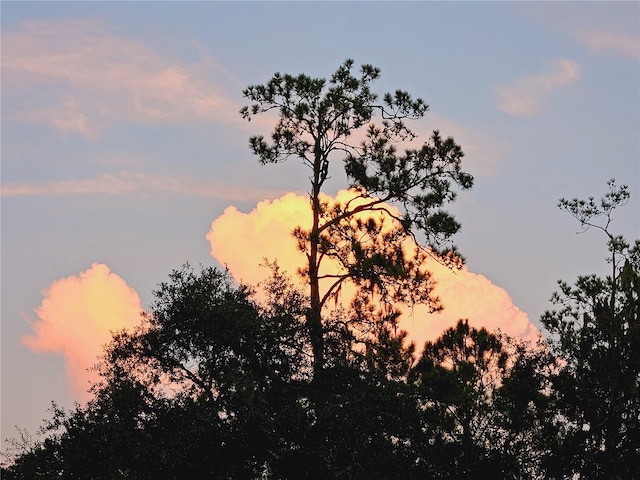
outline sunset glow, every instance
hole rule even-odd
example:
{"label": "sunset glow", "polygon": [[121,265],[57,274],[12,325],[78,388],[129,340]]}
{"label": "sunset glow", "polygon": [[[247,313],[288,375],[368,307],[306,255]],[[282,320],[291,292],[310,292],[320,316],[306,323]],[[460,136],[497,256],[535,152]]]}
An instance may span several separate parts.
{"label": "sunset glow", "polygon": [[[233,207],[227,208],[223,214],[213,222],[206,237],[210,242],[212,256],[228,267],[236,279],[253,285],[264,279],[268,271],[257,267],[265,258],[270,261],[276,260],[281,268],[292,274],[305,264],[304,256],[297,249],[291,232],[297,225],[307,229],[311,218],[308,198],[290,193],[276,200],[260,202],[250,213],[244,213]],[[452,326],[461,318],[468,318],[472,326],[484,326],[491,330],[499,329],[510,335],[532,340],[537,337],[538,330],[529,320],[527,314],[514,305],[508,293],[482,275],[471,272],[465,267],[460,270],[452,270],[433,260],[428,260],[424,268],[432,272],[436,281],[435,295],[439,297],[444,307],[444,311],[434,314],[429,314],[426,306],[418,305],[412,309],[405,307],[400,326],[408,331],[411,339],[420,347],[428,340],[433,340],[447,328]],[[342,291],[342,299],[348,303],[354,292],[353,286],[346,285]],[[335,198],[343,202],[354,196],[350,191],[340,191]],[[324,273],[337,273],[337,265],[323,262]],[[325,196],[326,201],[334,200]]]}
{"label": "sunset glow", "polygon": [[37,320],[32,325],[35,334],[23,337],[23,343],[36,353],[56,353],[64,355],[67,372],[74,395],[79,399],[85,400],[89,398],[87,391],[91,382],[97,379],[97,373],[88,370],[95,364],[105,344],[109,342],[112,332],[138,325],[142,308],[138,294],[120,277],[103,264],[94,263],[88,270],[56,281],[43,291],[44,298],[40,306],[35,309]]}

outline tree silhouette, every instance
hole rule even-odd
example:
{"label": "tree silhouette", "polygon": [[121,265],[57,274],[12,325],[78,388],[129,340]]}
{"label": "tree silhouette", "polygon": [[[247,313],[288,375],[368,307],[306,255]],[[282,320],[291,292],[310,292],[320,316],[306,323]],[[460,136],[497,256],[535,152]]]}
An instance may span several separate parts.
{"label": "tree silhouette", "polygon": [[468,320],[459,320],[455,327],[448,328],[437,340],[426,342],[422,355],[409,374],[409,383],[414,386],[423,429],[413,440],[418,447],[416,454],[426,475],[446,479],[464,478],[469,479],[496,478],[531,479],[539,477],[539,448],[542,443],[536,436],[541,424],[548,414],[548,396],[542,392],[547,385],[546,369],[552,360],[541,346],[533,346],[502,335],[471,327]]}
{"label": "tree silhouette", "polygon": [[[420,302],[438,308],[437,300],[432,297],[430,275],[419,269],[423,255],[432,254],[455,265],[461,261],[449,239],[461,226],[441,207],[456,198],[455,188],[468,189],[473,185],[473,177],[461,170],[462,149],[450,138],[443,139],[437,131],[420,148],[408,148],[402,153],[398,153],[398,143],[413,140],[416,136],[405,122],[421,118],[429,107],[421,100],[402,90],[384,94],[381,99],[372,90],[372,83],[380,76],[380,70],[370,65],[362,65],[359,77],[352,73],[353,60],[346,60],[328,80],[305,75],[275,74],[266,84],[250,86],[242,93],[251,103],[240,112],[246,120],[272,111],[277,113],[278,119],[269,140],[262,135],[250,137],[250,147],[262,164],[279,163],[294,156],[311,170],[309,193],[312,219],[310,231],[297,228],[294,233],[300,249],[306,256],[307,264],[301,271],[309,285],[310,302],[306,317],[306,326],[313,350],[314,374],[318,375],[325,365],[325,352],[322,310],[327,301],[338,294],[344,281],[349,281],[378,298],[379,303],[389,307],[396,301]],[[329,176],[330,162],[342,161],[354,198],[344,203],[326,204],[320,195]],[[414,258],[407,254],[404,245],[418,233],[425,235],[427,247],[416,249]],[[321,264],[327,258],[335,259],[342,268],[337,274],[322,275]],[[322,292],[320,282],[324,279],[332,280],[330,286]],[[392,221],[376,216],[383,211]],[[357,134],[365,138],[360,142],[352,140]],[[400,211],[390,208],[389,203],[399,207]]]}
{"label": "tree silhouette", "polygon": [[613,235],[610,230],[614,210],[628,202],[629,194],[626,186],[616,186],[613,180],[609,182],[610,191],[597,203],[592,197],[587,200],[561,200],[559,207],[576,218],[584,229],[595,228],[605,233],[610,256],[611,274],[603,278],[593,275],[579,277],[574,286],[559,281],[560,292],[553,294],[552,301],[559,310],[546,312],[541,320],[552,335],[551,344],[565,365],[555,376],[557,422],[560,428],[557,444],[549,458],[549,470],[555,476],[579,474],[580,478],[597,479],[612,479],[635,478],[640,460],[640,240],[631,245],[623,237]]}
{"label": "tree silhouette", "polygon": [[[397,153],[396,144],[415,137],[404,121],[421,118],[428,107],[401,90],[378,101],[370,87],[380,71],[366,64],[356,78],[349,60],[328,80],[277,74],[265,85],[250,87],[244,93],[253,103],[242,111],[247,119],[275,109],[279,117],[270,140],[253,136],[250,146],[264,164],[296,157],[311,168],[312,228],[293,232],[308,261],[302,272],[310,288],[305,293],[273,262],[259,301],[252,286],[236,285],[226,270],[182,266],[154,291],[154,301],[135,330],[115,333],[97,367],[102,380],[93,386],[91,400],[68,411],[54,406],[40,439],[20,430],[1,472],[4,479],[66,478],[125,479],[233,478],[292,479],[372,479],[418,478],[427,480],[500,478],[521,479],[637,479],[636,465],[640,464],[640,240],[632,244],[610,231],[614,210],[629,201],[628,189],[611,183],[603,200],[560,200],[560,208],[575,217],[583,228],[599,229],[606,235],[611,267],[609,277],[582,276],[573,287],[563,282],[552,300],[557,308],[541,318],[551,336],[533,346],[461,320],[419,351],[397,327],[398,303],[425,302],[433,311],[440,306],[432,294],[433,281],[421,263],[429,254],[454,267],[462,262],[450,240],[460,226],[442,207],[455,198],[455,188],[471,188],[472,178],[461,170],[462,150],[450,139],[443,140],[436,131],[422,147]],[[343,161],[353,196],[345,201],[327,202],[322,195],[331,161]],[[349,307],[324,308],[346,281],[356,285],[356,293]],[[330,276],[320,266],[329,258],[342,268]],[[351,141],[359,131],[364,139],[361,143]]]}

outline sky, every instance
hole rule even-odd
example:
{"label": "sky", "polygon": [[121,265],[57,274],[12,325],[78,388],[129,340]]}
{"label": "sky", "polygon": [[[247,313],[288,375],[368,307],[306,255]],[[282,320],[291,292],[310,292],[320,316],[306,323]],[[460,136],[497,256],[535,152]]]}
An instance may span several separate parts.
{"label": "sky", "polygon": [[[558,279],[572,282],[578,274],[607,274],[605,238],[597,229],[582,233],[574,219],[557,209],[558,198],[602,196],[611,178],[630,187],[631,201],[615,213],[611,230],[633,240],[640,234],[640,2],[1,2],[1,439],[16,435],[15,425],[35,433],[53,400],[66,407],[88,400],[87,387],[96,374],[88,370],[113,330],[135,326],[140,312],[151,304],[155,287],[183,263],[228,266],[237,281],[258,282],[267,272],[257,266],[265,256],[293,272],[299,260],[289,231],[308,220],[308,172],[295,158],[281,165],[260,166],[247,147],[249,135],[270,133],[268,121],[245,122],[237,112],[245,103],[242,88],[267,81],[275,71],[328,78],[346,58],[380,67],[382,74],[374,88],[380,93],[400,88],[424,99],[431,108],[423,120],[413,125],[423,138],[435,129],[457,141],[465,152],[463,167],[475,176],[475,188],[461,193],[451,209],[463,226],[455,241],[468,262],[458,274],[430,264],[445,311],[438,317],[417,309],[403,317],[403,325],[418,344],[461,318],[530,339],[535,336]],[[342,165],[331,164],[328,199],[348,197]]]}

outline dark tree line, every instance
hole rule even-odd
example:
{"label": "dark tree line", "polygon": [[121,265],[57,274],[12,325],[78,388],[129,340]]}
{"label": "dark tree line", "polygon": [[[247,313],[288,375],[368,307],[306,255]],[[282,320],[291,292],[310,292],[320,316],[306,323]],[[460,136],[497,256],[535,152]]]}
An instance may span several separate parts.
{"label": "dark tree line", "polygon": [[[254,136],[249,144],[262,163],[275,163],[294,156],[310,167],[312,229],[293,232],[308,261],[300,273],[308,286],[303,291],[273,262],[269,279],[261,286],[267,297],[258,302],[251,286],[234,284],[227,271],[184,265],[154,291],[154,302],[136,330],[116,333],[97,366],[102,380],[92,388],[92,401],[68,411],[55,407],[39,438],[14,440],[11,458],[2,469],[3,479],[149,479],[216,478],[239,479],[476,479],[494,478],[517,479],[637,479],[635,467],[640,461],[640,242],[631,245],[610,231],[613,210],[627,202],[628,190],[613,183],[602,201],[561,200],[560,207],[573,215],[583,227],[603,230],[611,253],[611,275],[580,277],[574,286],[563,283],[552,299],[557,308],[542,317],[549,336],[534,346],[495,332],[474,328],[464,319],[418,350],[397,325],[399,303],[425,303],[435,310],[442,307],[432,295],[433,278],[419,267],[426,255],[456,267],[463,261],[449,241],[460,225],[442,207],[455,198],[455,189],[471,188],[472,178],[461,170],[462,150],[436,131],[426,143],[398,154],[396,143],[415,138],[405,121],[419,118],[428,110],[424,102],[400,90],[379,99],[370,88],[380,71],[366,64],[355,77],[349,60],[327,81],[304,76],[276,75],[265,85],[249,87],[244,94],[253,103],[241,112],[248,118],[273,109],[279,117],[270,139]],[[320,196],[332,162],[342,161],[356,200],[342,204],[324,204]],[[346,281],[358,287],[353,302],[339,309],[324,308]],[[343,269],[330,276],[320,267],[324,259],[336,260]],[[349,139],[361,129],[363,141],[359,145]]]}
{"label": "dark tree line", "polygon": [[[349,333],[337,331],[327,342],[327,373],[321,386],[314,385],[312,348],[305,330],[306,299],[276,270],[268,286],[270,300],[265,306],[254,303],[247,288],[234,286],[227,273],[208,268],[197,271],[186,265],[158,288],[155,303],[136,332],[116,334],[100,365],[103,381],[94,387],[94,400],[69,412],[55,408],[44,440],[21,453],[2,478],[327,478],[473,478],[537,468],[536,459],[528,442],[537,411],[527,411],[544,385],[524,371],[527,365],[543,354],[462,322],[428,345],[418,359],[402,335],[396,336],[381,330],[375,348],[355,351]],[[536,387],[526,394],[509,383],[523,376]],[[315,405],[311,399],[319,387],[325,401]],[[513,389],[527,398],[515,398]],[[525,474],[512,478],[532,478]]]}
{"label": "dark tree line", "polygon": [[[417,353],[404,334],[381,328],[365,350],[349,331],[336,327],[326,337],[327,352],[324,383],[317,387],[313,372],[313,349],[307,336],[305,316],[308,300],[275,266],[266,288],[268,300],[260,304],[252,299],[250,288],[234,285],[228,273],[210,268],[195,270],[188,266],[172,273],[155,293],[156,301],[136,331],[115,335],[99,366],[103,380],[93,388],[93,400],[68,412],[54,407],[42,439],[24,447],[2,473],[5,479],[68,478],[72,479],[299,478],[367,479],[372,478],[469,479],[479,478],[568,478],[635,479],[640,443],[638,302],[640,295],[640,264],[637,244],[625,252],[615,283],[593,277],[578,280],[574,287],[563,286],[554,298],[562,308],[545,315],[552,347],[528,345],[506,336],[471,327],[463,319]],[[313,404],[313,394],[320,387],[324,401]],[[616,289],[615,312],[609,311],[612,290]]]}

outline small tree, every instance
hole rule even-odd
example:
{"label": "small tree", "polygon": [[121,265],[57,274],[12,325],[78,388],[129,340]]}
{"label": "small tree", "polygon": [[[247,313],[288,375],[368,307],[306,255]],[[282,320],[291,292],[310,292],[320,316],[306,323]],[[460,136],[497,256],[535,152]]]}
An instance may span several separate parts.
{"label": "small tree", "polygon": [[592,275],[579,277],[574,287],[559,281],[560,292],[553,295],[552,300],[559,310],[544,313],[542,321],[553,337],[551,343],[556,354],[561,357],[565,365],[554,378],[560,434],[548,467],[551,477],[579,473],[580,478],[609,479],[635,478],[640,460],[640,240],[632,246],[622,237],[613,235],[610,230],[614,210],[628,201],[629,194],[626,186],[617,187],[612,179],[609,183],[610,191],[597,203],[592,197],[587,200],[560,200],[559,207],[577,219],[584,230],[595,228],[605,233],[610,254],[611,274],[603,278]]}
{"label": "small tree", "polygon": [[[348,281],[378,297],[381,304],[390,306],[396,301],[423,302],[437,309],[429,274],[420,270],[422,255],[432,253],[455,264],[460,261],[449,239],[461,227],[451,215],[442,210],[443,205],[456,199],[454,188],[469,189],[474,178],[461,170],[462,149],[451,138],[443,139],[437,131],[419,148],[397,152],[397,142],[413,140],[416,136],[404,121],[422,118],[429,107],[419,98],[414,100],[407,92],[400,90],[383,95],[381,102],[370,86],[380,76],[380,70],[370,65],[362,65],[359,76],[352,74],[353,60],[346,60],[329,79],[276,73],[267,84],[247,87],[243,94],[252,103],[241,110],[242,116],[248,120],[260,114],[276,110],[278,120],[269,140],[262,136],[251,136],[250,147],[262,164],[279,163],[291,157],[299,158],[311,170],[309,195],[312,215],[311,229],[306,231],[299,228],[294,231],[300,250],[306,254],[307,264],[301,271],[309,285],[309,306],[306,316],[306,326],[312,347],[314,374],[319,374],[325,363],[325,353],[322,311],[327,301],[337,295],[343,282]],[[330,205],[322,202],[321,192],[329,176],[330,162],[342,159],[354,198],[346,203]],[[406,255],[406,239],[414,240],[418,231],[426,236],[428,249],[417,250],[414,259]],[[325,258],[335,259],[342,268],[337,274],[322,275],[320,267]],[[393,225],[384,225],[385,220],[377,214],[384,211],[393,221]],[[365,139],[359,143],[350,140],[359,132]],[[330,280],[330,286],[321,292],[322,279]],[[361,212],[369,214],[365,221],[358,217]],[[388,204],[395,204],[401,211],[388,208]]]}

